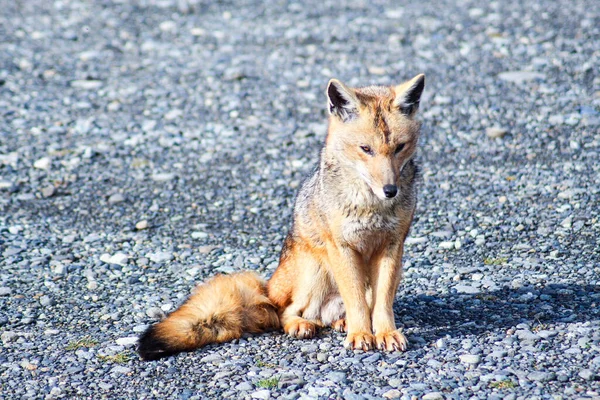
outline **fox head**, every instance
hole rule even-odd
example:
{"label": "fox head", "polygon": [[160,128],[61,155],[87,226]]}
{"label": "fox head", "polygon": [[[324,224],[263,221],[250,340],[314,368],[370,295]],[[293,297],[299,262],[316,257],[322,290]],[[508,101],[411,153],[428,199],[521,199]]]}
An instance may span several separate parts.
{"label": "fox head", "polygon": [[362,179],[379,199],[386,200],[393,199],[398,192],[399,181],[402,169],[415,153],[421,124],[414,119],[419,106],[420,98],[424,88],[425,76],[421,74],[404,83],[394,87],[372,86],[360,88],[351,88],[336,79],[330,81],[326,91],[330,116],[326,147],[327,154],[335,159],[347,171],[355,171],[357,179]]}

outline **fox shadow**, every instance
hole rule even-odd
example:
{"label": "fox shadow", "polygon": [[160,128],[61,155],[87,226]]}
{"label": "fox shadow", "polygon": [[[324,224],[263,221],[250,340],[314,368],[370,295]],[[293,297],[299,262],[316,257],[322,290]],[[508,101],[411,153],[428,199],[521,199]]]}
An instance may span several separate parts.
{"label": "fox shadow", "polygon": [[398,325],[410,330],[407,336],[417,335],[429,342],[448,335],[453,336],[469,334],[475,335],[508,329],[522,323],[526,323],[532,328],[545,329],[546,325],[600,320],[600,286],[569,284],[548,284],[542,287],[524,287],[517,289],[508,288],[475,294],[450,293],[445,295],[416,295],[398,296],[394,308]]}

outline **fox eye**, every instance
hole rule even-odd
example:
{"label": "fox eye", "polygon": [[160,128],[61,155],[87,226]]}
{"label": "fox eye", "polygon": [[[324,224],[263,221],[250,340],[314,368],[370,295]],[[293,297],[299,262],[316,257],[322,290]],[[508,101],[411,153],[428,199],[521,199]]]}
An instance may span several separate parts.
{"label": "fox eye", "polygon": [[404,142],[403,144],[398,145],[396,149],[395,150],[395,154],[397,154],[401,152],[405,146]]}
{"label": "fox eye", "polygon": [[373,149],[372,151],[371,147],[367,146],[360,146],[361,150],[367,154],[372,155],[373,155]]}

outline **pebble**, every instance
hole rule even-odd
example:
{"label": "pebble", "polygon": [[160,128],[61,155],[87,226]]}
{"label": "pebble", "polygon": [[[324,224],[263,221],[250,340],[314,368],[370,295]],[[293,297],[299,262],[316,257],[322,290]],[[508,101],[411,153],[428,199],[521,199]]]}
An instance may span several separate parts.
{"label": "pebble", "polygon": [[491,127],[486,129],[486,134],[489,138],[494,139],[501,138],[505,136],[508,131],[504,128],[496,127]]}
{"label": "pebble", "polygon": [[459,356],[461,362],[469,364],[476,364],[480,363],[481,359],[480,355],[466,354]]}
{"label": "pebble", "polygon": [[596,379],[597,377],[597,375],[590,369],[581,369],[578,374],[581,378],[587,381],[591,381]]}
{"label": "pebble", "polygon": [[0,287],[0,296],[8,296],[12,294],[12,289],[9,287],[7,287],[3,286],[5,287]]}
{"label": "pebble", "polygon": [[146,315],[151,318],[160,320],[165,318],[165,314],[161,308],[157,307],[151,307],[146,310]]}
{"label": "pebble", "polygon": [[98,80],[75,80],[71,82],[71,87],[81,89],[87,90],[91,90],[98,89],[103,86],[103,82]]}
{"label": "pebble", "polygon": [[114,366],[111,370],[110,372],[114,374],[128,374],[133,370],[129,367],[121,366]]}
{"label": "pebble", "polygon": [[269,390],[265,389],[261,390],[259,390],[252,393],[251,396],[252,398],[257,399],[267,400],[271,397],[271,393]]}
{"label": "pebble", "polygon": [[254,387],[251,383],[247,382],[243,382],[234,387],[239,391],[250,391],[254,389]]}
{"label": "pebble", "polygon": [[108,199],[108,203],[111,204],[117,204],[122,202],[125,201],[125,198],[123,194],[119,193],[114,193],[116,194],[112,194]]}
{"label": "pebble", "polygon": [[536,341],[542,338],[538,335],[528,330],[516,330],[515,334],[520,340],[529,341]]}
{"label": "pebble", "polygon": [[546,382],[555,379],[555,375],[553,373],[547,372],[537,371],[533,371],[535,372],[532,372],[527,375],[527,379],[532,380],[530,381]]}
{"label": "pebble", "polygon": [[389,399],[393,399],[400,398],[402,394],[399,390],[395,389],[390,389],[383,394],[383,397]]}
{"label": "pebble", "polygon": [[530,81],[537,80],[544,80],[546,77],[546,75],[542,73],[526,71],[509,71],[498,74],[498,77],[502,80],[513,83],[520,84]]}
{"label": "pebble", "polygon": [[129,258],[128,256],[122,253],[117,253],[111,256],[110,254],[106,253],[105,253],[100,256],[100,260],[108,264],[114,264],[122,266],[126,266],[128,262]]}
{"label": "pebble", "polygon": [[56,192],[56,188],[52,185],[48,185],[48,186],[43,187],[41,191],[43,197],[45,198],[49,198],[53,196]]}
{"label": "pebble", "polygon": [[127,337],[119,338],[115,342],[119,345],[125,346],[129,346],[137,344],[138,337],[136,336],[131,336]]}
{"label": "pebble", "polygon": [[45,295],[39,298],[40,305],[41,305],[45,307],[50,306],[55,304],[54,300],[49,296],[47,295]]}
{"label": "pebble", "polygon": [[444,397],[442,393],[440,392],[430,392],[423,395],[422,400],[444,400]]}
{"label": "pebble", "polygon": [[172,253],[171,252],[167,252],[159,251],[161,252],[149,253],[144,256],[148,258],[152,261],[156,263],[162,263],[170,261],[174,258]]}
{"label": "pebble", "polygon": [[148,228],[149,228],[149,224],[147,220],[143,220],[138,222],[137,222],[135,226],[137,230],[144,230]]}
{"label": "pebble", "polygon": [[9,343],[15,341],[19,336],[16,332],[10,331],[5,331],[0,335],[0,339],[1,339],[3,343]]}
{"label": "pebble", "polygon": [[156,173],[151,176],[151,179],[157,182],[167,182],[173,180],[176,176],[176,174],[172,173]]}
{"label": "pebble", "polygon": [[457,285],[454,287],[458,293],[471,294],[478,294],[482,291],[480,289],[469,285]]}
{"label": "pebble", "polygon": [[51,159],[48,157],[43,157],[35,161],[33,165],[35,169],[47,170],[50,168],[51,164]]}

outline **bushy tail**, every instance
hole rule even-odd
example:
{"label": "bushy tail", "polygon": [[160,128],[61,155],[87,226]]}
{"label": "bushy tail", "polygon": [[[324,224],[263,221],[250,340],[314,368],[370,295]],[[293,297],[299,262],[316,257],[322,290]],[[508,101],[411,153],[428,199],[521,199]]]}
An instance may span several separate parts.
{"label": "bushy tail", "polygon": [[241,337],[244,332],[257,333],[279,328],[280,324],[276,308],[266,296],[266,283],[254,272],[243,272],[229,275],[218,275],[197,287],[187,301],[164,320],[149,327],[138,341],[138,351],[143,360],[155,360],[186,351],[191,351],[211,343],[221,343]]}

